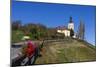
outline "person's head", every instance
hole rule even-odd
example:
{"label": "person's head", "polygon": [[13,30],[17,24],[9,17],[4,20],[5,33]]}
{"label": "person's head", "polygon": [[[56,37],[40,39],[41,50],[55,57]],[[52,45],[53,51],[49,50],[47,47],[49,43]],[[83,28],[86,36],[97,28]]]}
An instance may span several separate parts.
{"label": "person's head", "polygon": [[27,43],[28,47],[32,47],[33,44],[31,43],[33,42],[29,42]]}

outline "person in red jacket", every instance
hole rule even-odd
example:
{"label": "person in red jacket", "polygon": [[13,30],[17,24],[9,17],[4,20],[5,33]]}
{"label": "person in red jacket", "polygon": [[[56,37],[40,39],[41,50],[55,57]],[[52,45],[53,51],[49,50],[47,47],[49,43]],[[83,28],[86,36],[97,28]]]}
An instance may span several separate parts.
{"label": "person in red jacket", "polygon": [[34,54],[35,56],[35,51],[37,47],[36,48],[36,44],[31,42],[30,40],[27,44],[26,53],[27,57],[31,58]]}
{"label": "person in red jacket", "polygon": [[34,43],[29,39],[27,39],[27,41],[26,45],[27,45],[25,50],[25,54],[26,58],[21,62],[21,65],[26,65],[26,64],[30,65],[34,63],[35,59],[35,56],[37,48],[36,44]]}

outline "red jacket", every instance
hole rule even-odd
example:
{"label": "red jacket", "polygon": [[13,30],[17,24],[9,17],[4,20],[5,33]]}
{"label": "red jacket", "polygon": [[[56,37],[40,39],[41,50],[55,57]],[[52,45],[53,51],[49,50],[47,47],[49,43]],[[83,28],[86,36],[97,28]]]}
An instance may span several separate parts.
{"label": "red jacket", "polygon": [[28,42],[28,47],[27,45],[26,53],[29,58],[33,57],[31,56],[35,54],[36,46],[36,45],[30,42]]}

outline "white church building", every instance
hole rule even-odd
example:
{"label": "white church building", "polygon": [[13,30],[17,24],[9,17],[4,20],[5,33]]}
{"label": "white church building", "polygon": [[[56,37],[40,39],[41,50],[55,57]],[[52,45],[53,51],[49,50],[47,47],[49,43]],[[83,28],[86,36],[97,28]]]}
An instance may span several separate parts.
{"label": "white church building", "polygon": [[[72,17],[70,17],[70,20],[67,27],[64,26],[62,27],[59,26],[57,29],[58,34],[59,33],[63,33],[65,36],[66,37],[70,37],[70,30],[72,29],[74,32],[74,23],[72,19]],[[76,37],[75,34],[75,32],[73,37],[75,38]]]}

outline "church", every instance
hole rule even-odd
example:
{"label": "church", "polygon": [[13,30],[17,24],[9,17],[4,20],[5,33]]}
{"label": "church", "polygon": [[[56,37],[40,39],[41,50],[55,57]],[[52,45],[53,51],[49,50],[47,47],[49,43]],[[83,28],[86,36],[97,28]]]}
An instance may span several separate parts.
{"label": "church", "polygon": [[[71,31],[69,30],[73,30],[74,32],[74,23],[72,19],[72,17],[70,17],[69,21],[68,26],[66,26],[60,27],[62,26],[57,27],[57,31],[58,33],[62,33],[66,36],[64,37],[70,37],[71,36],[70,33]],[[75,34],[75,32],[73,38],[77,37],[75,35]]]}

